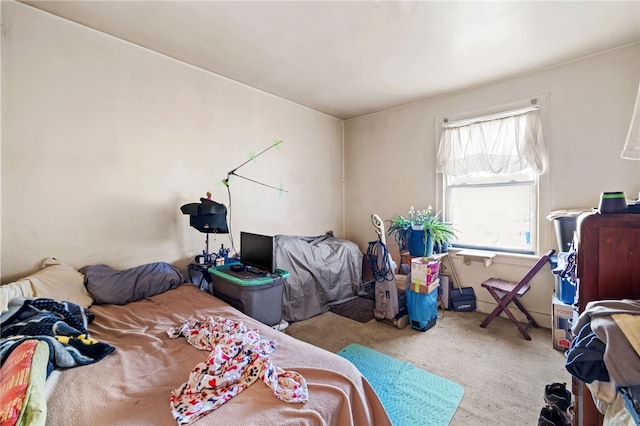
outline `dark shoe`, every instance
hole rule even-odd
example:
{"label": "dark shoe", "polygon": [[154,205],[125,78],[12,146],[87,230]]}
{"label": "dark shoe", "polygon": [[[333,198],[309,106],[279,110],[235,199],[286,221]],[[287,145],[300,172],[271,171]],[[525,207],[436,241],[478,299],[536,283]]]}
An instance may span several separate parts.
{"label": "dark shoe", "polygon": [[566,426],[566,418],[557,406],[547,405],[541,409],[540,415],[538,421],[538,426]]}
{"label": "dark shoe", "polygon": [[573,402],[568,409],[565,414],[567,419],[567,423],[569,426],[573,425],[574,409],[574,407]]}
{"label": "dark shoe", "polygon": [[546,385],[545,388],[544,398],[547,404],[558,407],[561,412],[566,413],[568,409],[571,405],[572,399],[572,395],[570,391],[566,389],[566,383],[551,383],[553,384]]}

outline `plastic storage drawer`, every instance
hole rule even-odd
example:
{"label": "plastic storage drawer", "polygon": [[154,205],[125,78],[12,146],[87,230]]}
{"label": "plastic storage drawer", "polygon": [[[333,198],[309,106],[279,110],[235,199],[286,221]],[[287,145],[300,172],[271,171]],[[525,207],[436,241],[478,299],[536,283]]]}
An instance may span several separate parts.
{"label": "plastic storage drawer", "polygon": [[221,299],[240,311],[265,324],[272,326],[280,323],[282,318],[284,282],[289,273],[281,270],[276,270],[274,274],[259,276],[254,279],[243,279],[230,274],[228,269],[229,265],[209,268],[212,278],[209,288],[211,294]]}

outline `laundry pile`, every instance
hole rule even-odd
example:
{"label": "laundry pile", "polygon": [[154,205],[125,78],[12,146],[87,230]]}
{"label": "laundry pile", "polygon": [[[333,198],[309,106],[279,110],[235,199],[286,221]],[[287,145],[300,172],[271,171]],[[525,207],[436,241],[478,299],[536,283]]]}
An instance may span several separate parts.
{"label": "laundry pile", "polygon": [[[640,300],[620,299],[622,300],[602,300],[589,302],[572,327],[573,338],[570,349],[567,351],[565,367],[570,374],[586,384],[592,395],[597,408],[604,416],[606,424],[640,424],[640,332]],[[541,410],[538,425],[572,425],[573,407],[571,400],[571,393],[563,383],[553,383],[545,387],[545,400],[548,404]]]}

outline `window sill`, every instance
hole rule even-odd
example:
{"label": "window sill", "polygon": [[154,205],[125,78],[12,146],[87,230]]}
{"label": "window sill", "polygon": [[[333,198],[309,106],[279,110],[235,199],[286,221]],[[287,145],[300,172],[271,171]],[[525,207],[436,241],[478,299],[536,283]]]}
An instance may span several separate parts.
{"label": "window sill", "polygon": [[471,249],[463,249],[456,253],[457,256],[462,256],[462,262],[466,265],[470,265],[472,261],[477,261],[484,262],[484,266],[487,267],[493,263],[493,259],[496,257],[496,253],[488,251]]}
{"label": "window sill", "polygon": [[455,248],[449,248],[449,252],[452,257],[462,257],[462,263],[468,265],[473,261],[479,261],[484,263],[486,268],[487,267],[493,264],[503,264],[523,266],[531,266],[531,263],[536,261],[541,256],[517,253],[497,252],[486,250]]}

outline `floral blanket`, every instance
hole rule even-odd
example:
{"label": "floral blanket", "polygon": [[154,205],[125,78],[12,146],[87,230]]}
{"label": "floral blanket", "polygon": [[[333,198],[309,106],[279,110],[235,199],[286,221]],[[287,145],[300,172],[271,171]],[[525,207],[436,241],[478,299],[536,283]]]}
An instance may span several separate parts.
{"label": "floral blanket", "polygon": [[189,424],[216,409],[260,379],[273,391],[275,397],[285,402],[304,403],[308,402],[308,390],[306,380],[298,373],[277,368],[271,363],[270,355],[276,348],[276,342],[261,339],[258,330],[250,330],[241,322],[236,322],[219,316],[198,320],[189,320],[181,326],[169,329],[166,334],[171,338],[184,336],[191,345],[202,350],[210,351],[209,357],[194,367],[189,376],[188,381],[172,392],[170,398],[172,413],[179,425]]}

